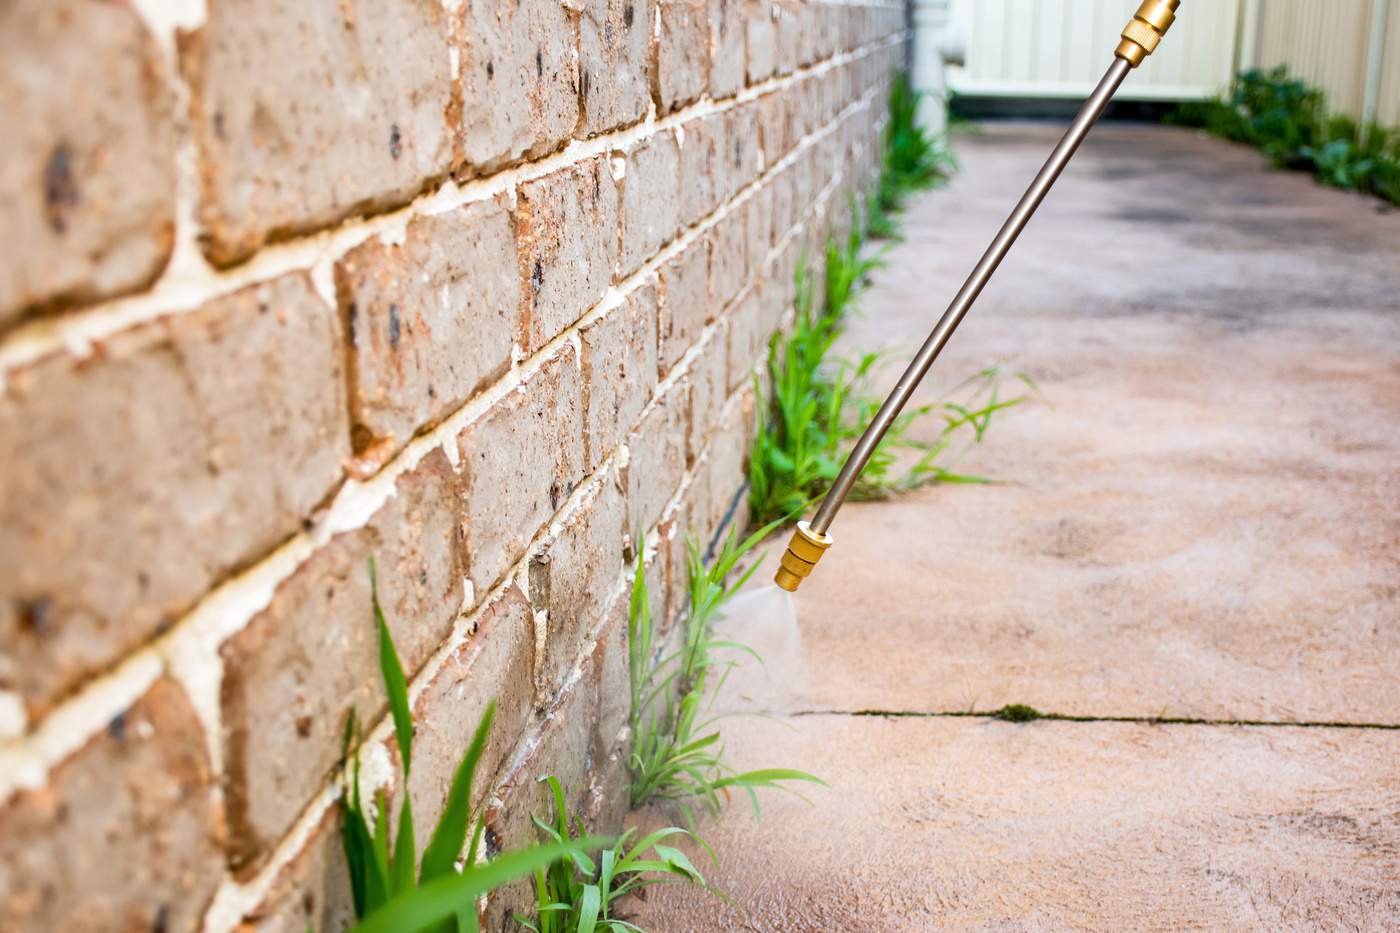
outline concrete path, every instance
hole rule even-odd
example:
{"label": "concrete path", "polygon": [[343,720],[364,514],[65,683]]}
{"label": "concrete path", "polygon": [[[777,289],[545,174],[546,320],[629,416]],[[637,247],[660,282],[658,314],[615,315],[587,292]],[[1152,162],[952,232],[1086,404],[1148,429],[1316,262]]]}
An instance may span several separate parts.
{"label": "concrete path", "polygon": [[[829,781],[805,802],[769,793],[760,827],[741,801],[700,827],[722,858],[714,877],[737,907],[680,889],[656,889],[637,919],[653,931],[1400,930],[1400,730],[1400,644],[1400,214],[1363,198],[1317,187],[1306,175],[1269,171],[1256,153],[1183,130],[1108,124],[1097,129],[935,368],[927,398],[999,360],[1034,377],[1047,399],[1009,412],[961,467],[1005,481],[993,487],[941,486],[888,502],[847,506],[832,529],[837,542],[796,600],[796,635],[771,600],[752,598],[734,624],[768,651],[770,681],[739,683],[740,705],[771,710],[780,722],[740,717],[724,727],[735,765],[804,767]],[[949,190],[921,198],[907,217],[908,234],[847,337],[848,346],[917,346],[1058,136],[1054,126],[996,123],[955,143],[964,170]],[[1013,702],[1076,719],[1010,724],[983,715]]]}

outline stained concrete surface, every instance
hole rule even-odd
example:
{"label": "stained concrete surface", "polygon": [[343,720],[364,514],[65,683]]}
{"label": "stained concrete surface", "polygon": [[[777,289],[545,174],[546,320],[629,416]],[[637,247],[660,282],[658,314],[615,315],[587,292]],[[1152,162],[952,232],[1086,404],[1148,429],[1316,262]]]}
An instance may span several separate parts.
{"label": "stained concrete surface", "polygon": [[[1035,379],[1043,397],[1010,411],[958,465],[998,485],[936,487],[886,502],[846,506],[832,529],[837,542],[797,598],[798,638],[735,619],[772,651],[767,681],[738,684],[739,704],[769,710],[781,721],[731,719],[725,741],[738,766],[804,767],[831,782],[807,803],[769,794],[761,827],[740,803],[700,827],[722,855],[715,878],[739,905],[731,909],[698,893],[667,888],[642,905],[643,926],[656,930],[1386,930],[1400,928],[1400,732],[1380,728],[1400,722],[1400,215],[1369,199],[1319,187],[1306,175],[1268,170],[1256,152],[1178,129],[1108,124],[1096,130],[937,364],[923,396],[929,401],[978,368],[1000,362]],[[964,168],[949,190],[918,198],[906,219],[907,242],[897,248],[843,342],[847,348],[916,348],[1054,142],[1056,126],[995,123],[955,141]],[[977,715],[1011,702],[1097,721],[1005,724]],[[1111,722],[1156,717],[1265,723],[1246,725]]]}

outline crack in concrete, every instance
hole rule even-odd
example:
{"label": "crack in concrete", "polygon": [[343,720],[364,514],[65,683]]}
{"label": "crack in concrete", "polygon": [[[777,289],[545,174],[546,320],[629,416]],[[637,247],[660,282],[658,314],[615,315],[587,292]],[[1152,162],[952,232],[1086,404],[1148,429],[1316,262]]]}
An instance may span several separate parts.
{"label": "crack in concrete", "polygon": [[[1041,713],[1027,721],[1046,720],[1077,723],[1121,723],[1292,728],[1313,728],[1400,731],[1400,723],[1366,723],[1313,721],[1295,722],[1259,720],[1140,716],[1079,716],[1055,713]],[[844,716],[851,717],[924,718],[970,718],[1008,721],[997,712],[892,710],[867,709],[863,710],[803,710],[784,712],[769,711],[757,715],[777,717]]]}

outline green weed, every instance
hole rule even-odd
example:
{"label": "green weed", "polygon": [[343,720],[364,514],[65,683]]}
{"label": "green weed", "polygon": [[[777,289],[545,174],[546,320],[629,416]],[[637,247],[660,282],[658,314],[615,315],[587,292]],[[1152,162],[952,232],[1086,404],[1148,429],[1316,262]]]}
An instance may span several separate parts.
{"label": "green weed", "polygon": [[[628,842],[635,830],[629,828],[612,846],[601,849],[597,863],[584,852],[576,852],[536,871],[538,925],[516,914],[517,921],[536,933],[590,933],[596,929],[611,933],[643,933],[614,907],[616,901],[656,884],[679,883],[697,886],[722,897],[704,878],[682,851],[662,842],[678,835],[695,839],[715,861],[713,850],[697,835],[675,826],[655,831],[629,847]],[[551,776],[540,779],[548,783],[555,803],[555,818],[552,824],[532,817],[544,836],[555,845],[583,842],[585,837],[581,821],[576,818],[576,830],[570,830],[562,788],[557,779]]]}
{"label": "green weed", "polygon": [[1377,126],[1358,127],[1348,116],[1328,116],[1324,92],[1299,79],[1289,77],[1286,65],[1269,71],[1253,70],[1240,73],[1230,94],[1211,100],[1184,104],[1166,118],[1165,122],[1202,128],[1213,135],[1257,146],[1278,166],[1311,171],[1321,183],[1345,189],[1363,191],[1400,204],[1400,136]]}
{"label": "green weed", "polygon": [[[476,900],[498,886],[530,875],[545,866],[585,851],[587,840],[564,840],[545,846],[505,853],[482,865],[477,861],[484,824],[478,816],[464,863],[458,867],[470,824],[468,809],[473,775],[488,736],[495,709],[494,701],[488,708],[453,779],[442,818],[433,833],[419,865],[415,865],[414,825],[410,800],[405,791],[396,834],[390,846],[387,801],[383,790],[377,793],[372,826],[361,798],[358,721],[352,709],[343,740],[352,771],[342,801],[343,816],[342,841],[350,876],[353,905],[359,922],[350,933],[474,933],[478,930]],[[405,676],[379,603],[375,567],[371,560],[372,603],[380,637],[380,661],[401,760],[401,787],[407,788],[411,764],[412,724]]]}
{"label": "green weed", "polygon": [[736,529],[732,527],[720,553],[707,569],[702,548],[694,534],[689,539],[689,607],[683,622],[683,643],[679,649],[654,661],[659,653],[641,559],[634,572],[628,635],[632,698],[631,800],[633,808],[650,799],[671,800],[682,806],[694,826],[689,804],[696,800],[712,813],[718,813],[723,799],[732,789],[746,792],[758,816],[757,788],[785,789],[784,782],[824,782],[806,772],[779,768],[737,772],[724,762],[719,723],[725,717],[710,715],[714,699],[736,661],[719,661],[713,654],[719,649],[759,657],[745,646],[716,635],[712,625],[719,611],[758,566],[757,562],[733,582],[725,582],[741,557],[776,527],[770,524],[739,543]]}
{"label": "green weed", "polygon": [[992,718],[1015,723],[1024,723],[1044,718],[1043,714],[1031,706],[1020,704],[1009,704],[991,714]]}

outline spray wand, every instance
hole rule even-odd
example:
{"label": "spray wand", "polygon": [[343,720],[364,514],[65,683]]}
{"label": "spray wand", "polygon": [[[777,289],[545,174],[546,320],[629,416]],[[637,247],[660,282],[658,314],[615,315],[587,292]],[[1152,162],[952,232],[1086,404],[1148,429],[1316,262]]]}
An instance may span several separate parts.
{"label": "spray wand", "polygon": [[1175,18],[1181,0],[1145,0],[1121,35],[1114,61],[950,305],[856,444],[810,522],[799,522],[774,580],[782,588],[794,593],[833,541],[827,530],[877,446],[1030,219],[1130,71],[1140,65],[1155,50]]}

